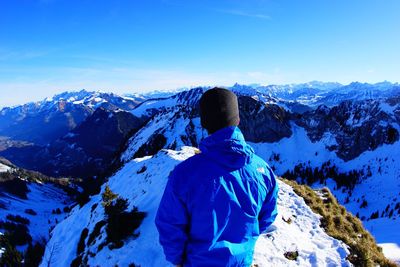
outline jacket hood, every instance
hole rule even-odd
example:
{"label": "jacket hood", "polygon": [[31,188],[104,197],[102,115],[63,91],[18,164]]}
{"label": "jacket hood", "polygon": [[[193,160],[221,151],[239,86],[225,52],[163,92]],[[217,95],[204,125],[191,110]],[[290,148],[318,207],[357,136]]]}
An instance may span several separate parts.
{"label": "jacket hood", "polygon": [[235,126],[231,126],[224,128],[217,131],[206,138],[200,143],[200,149],[203,155],[210,158],[214,161],[230,169],[234,169],[239,168],[250,162],[251,159],[254,154],[254,149],[246,143],[243,135],[239,128]]}

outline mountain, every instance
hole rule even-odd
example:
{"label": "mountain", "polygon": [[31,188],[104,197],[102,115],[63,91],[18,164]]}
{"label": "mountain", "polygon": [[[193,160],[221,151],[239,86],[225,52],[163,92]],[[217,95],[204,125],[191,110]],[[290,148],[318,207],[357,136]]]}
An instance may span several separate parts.
{"label": "mountain", "polygon": [[343,101],[348,100],[371,100],[381,98],[385,98],[400,94],[400,85],[397,83],[384,82],[373,84],[354,82],[347,85],[343,86],[323,95],[319,100],[315,102],[314,106],[324,104],[328,106],[336,105]]}
{"label": "mountain", "polygon": [[314,109],[321,105],[332,107],[337,105],[344,101],[349,100],[357,101],[391,97],[400,94],[400,86],[398,83],[382,82],[374,84],[354,82],[347,85],[343,85],[339,83],[327,83],[314,81],[309,83],[299,84],[257,86],[250,86],[235,84],[232,88],[233,91],[248,95],[258,95],[258,98],[275,99],[276,103],[281,100],[291,104],[296,103],[296,106],[300,105],[304,108],[308,106]]}
{"label": "mountain", "polygon": [[184,88],[180,88],[171,90],[157,90],[146,92],[131,94],[128,93],[123,95],[126,97],[133,98],[135,99],[137,98],[141,99],[143,98],[147,99],[166,98],[177,94],[183,91],[187,91],[190,89],[185,87]]}
{"label": "mountain", "polygon": [[[315,187],[328,186],[343,205],[360,218],[369,229],[376,234],[376,238],[384,247],[388,244],[400,244],[400,236],[394,235],[387,236],[387,232],[400,232],[399,226],[395,223],[400,217],[400,206],[398,202],[398,192],[400,188],[398,156],[394,151],[399,151],[400,111],[400,98],[395,94],[385,98],[343,101],[336,106],[330,107],[323,105],[301,113],[296,113],[286,108],[288,101],[265,101],[266,98],[252,97],[251,93],[256,91],[247,90],[243,96],[237,86],[236,92],[238,96],[241,118],[240,126],[246,139],[254,146],[256,150],[275,170],[277,174]],[[140,130],[129,139],[127,149],[120,158],[127,163],[132,159],[155,154],[162,149],[176,149],[185,145],[197,147],[200,141],[207,134],[201,129],[198,106],[193,100],[197,101],[205,89],[198,88],[190,91],[180,93],[180,97],[147,100],[131,112],[139,116],[143,114],[152,117]],[[382,224],[371,228],[372,223],[383,220],[390,230]],[[186,99],[190,99],[191,103],[185,103]]]}
{"label": "mountain", "polygon": [[[120,197],[127,199],[129,203],[128,210],[134,210],[135,206],[139,212],[145,212],[146,215],[134,235],[125,239],[117,246],[107,239],[109,235],[107,217],[104,211],[103,205],[107,189],[106,185],[102,186],[101,193],[92,197],[89,202],[81,208],[77,206],[71,211],[70,216],[56,226],[52,232],[52,237],[48,243],[41,265],[70,266],[86,265],[93,266],[169,266],[164,257],[161,247],[158,242],[158,235],[154,222],[155,216],[168,176],[176,164],[195,154],[195,149],[188,147],[183,147],[181,151],[163,150],[151,157],[139,158],[127,163],[108,180],[107,186],[112,192]],[[342,242],[328,236],[320,226],[319,216],[313,213],[303,200],[293,192],[292,188],[284,183],[280,182],[279,207],[280,212],[276,224],[278,230],[261,236],[257,243],[254,258],[255,266],[299,265],[304,266],[315,264],[322,266],[332,265],[351,266],[346,258],[350,253],[348,247]],[[293,261],[288,259],[290,254],[298,252],[297,260]]]}
{"label": "mountain", "polygon": [[[35,168],[61,176],[72,173],[81,177],[101,176],[101,179],[88,180],[88,185],[81,195],[85,195],[80,207],[76,206],[71,214],[55,228],[42,264],[64,261],[75,264],[86,262],[93,266],[104,262],[123,265],[157,263],[164,264],[153,227],[152,220],[166,177],[177,163],[193,154],[193,149],[185,146],[196,147],[207,134],[200,125],[198,102],[202,94],[209,87],[198,87],[193,89],[146,99],[127,112],[120,109],[99,108],[76,127],[57,139],[44,146],[32,145],[14,150],[8,149],[0,153],[16,164],[30,164]],[[399,85],[390,83],[369,84],[353,83],[345,86],[335,83],[312,82],[307,84],[278,86],[235,85],[231,88],[238,96],[241,118],[240,127],[245,137],[258,154],[269,163],[277,175],[311,186],[322,197],[320,187],[328,187],[342,205],[362,221],[363,225],[371,231],[387,256],[399,261],[400,228],[397,222],[400,217],[400,206],[399,202],[400,178],[399,158],[400,104]],[[312,240],[322,238],[323,233],[314,236],[302,233],[297,228],[305,217],[307,207],[300,203],[296,194],[300,194],[310,207],[321,199],[307,200],[308,194],[303,195],[298,191],[294,194],[288,186],[282,183],[282,193],[280,206],[283,211],[278,225],[296,238],[287,237],[284,231],[274,232],[271,236],[280,238],[282,243],[271,244],[265,237],[260,242],[275,254],[256,253],[256,263],[261,267],[264,260],[286,265],[291,265],[283,254],[292,251],[301,252],[294,265],[310,265],[314,258],[316,264],[329,265],[328,261],[335,265],[347,264],[346,257],[357,248],[337,247],[338,241],[333,241],[335,250],[331,251],[321,243],[315,248]],[[109,188],[127,200],[120,203],[126,210],[121,213],[122,219],[131,218],[136,222],[121,228],[125,231],[139,234],[121,242],[115,240],[114,226],[107,224],[107,215],[101,203],[111,195]],[[335,218],[339,213],[348,218],[343,208],[339,208],[327,218],[340,224],[343,219]],[[290,229],[282,221],[288,220],[284,213],[289,209],[295,220]],[[301,246],[300,240],[307,240],[306,247],[311,246],[310,251],[317,251],[315,256],[308,254]],[[65,238],[67,251],[57,252]],[[284,206],[292,201],[300,205],[294,207]],[[325,252],[330,255],[322,259],[318,256]],[[328,216],[318,208],[313,212]],[[346,229],[360,228],[350,224]],[[140,249],[151,253],[135,253]],[[326,223],[314,221],[314,226]],[[288,242],[294,243],[293,247],[287,247]],[[71,225],[75,227],[65,235]]]}
{"label": "mountain", "polygon": [[374,150],[383,144],[392,144],[399,140],[400,110],[400,94],[399,96],[382,99],[354,101],[347,100],[332,108],[322,105],[315,110],[304,113],[296,122],[300,126],[306,129],[309,137],[314,142],[318,142],[325,134],[334,134],[336,143],[329,144],[328,149],[336,152],[337,156],[345,161],[353,159],[357,157],[362,153],[369,150]]}
{"label": "mountain", "polygon": [[[285,107],[284,102],[265,102],[249,95],[247,90],[243,95],[240,91],[236,91],[238,98],[241,117],[240,127],[248,141],[259,143],[270,143],[277,142],[284,138],[292,138],[294,125],[304,128],[312,142],[317,142],[327,135],[332,135],[331,139],[325,142],[325,148],[336,153],[337,157],[346,161],[356,158],[365,151],[374,150],[384,144],[393,144],[399,140],[400,120],[400,95],[374,100],[343,101],[336,106],[330,108],[324,105],[312,110],[307,111],[301,114],[293,113]],[[138,145],[130,147],[135,151],[131,153],[130,158],[140,149],[142,151],[151,149],[157,151],[162,148],[174,148],[181,145],[197,146],[199,140],[205,136],[200,127],[198,101],[205,88],[196,88],[168,98],[147,100],[136,107],[132,112],[135,116],[150,118],[145,126],[132,137],[130,142],[134,142]],[[143,156],[147,154],[139,152],[136,156]]]}
{"label": "mountain", "polygon": [[62,137],[45,146],[27,146],[20,148],[10,148],[0,153],[4,157],[8,159],[17,165],[29,169],[36,170],[48,175],[59,177],[59,176],[78,177],[85,178],[99,175],[105,172],[113,163],[115,155],[124,143],[127,137],[137,130],[143,125],[144,121],[136,117],[130,113],[119,109],[111,110],[100,107],[84,121],[78,126]]}
{"label": "mountain", "polygon": [[119,109],[126,110],[131,110],[137,105],[145,99],[139,95],[132,97],[126,97],[117,95],[112,93],[92,92],[82,90],[78,92],[67,92],[56,95],[51,98],[46,98],[45,100],[14,107],[7,107],[0,110],[0,136],[4,136],[14,140],[28,141],[37,145],[45,145],[61,137],[81,123],[98,108],[101,107],[111,110],[115,110]]}
{"label": "mountain", "polygon": [[[0,159],[0,257],[4,253],[9,255],[15,253],[14,255],[18,257],[23,257],[27,266],[34,266],[39,264],[44,251],[45,243],[50,237],[50,232],[58,222],[66,218],[70,208],[74,203],[73,199],[77,192],[74,188],[68,185],[70,181],[66,179],[56,179],[37,173],[18,168],[12,165],[4,159]],[[24,252],[24,256],[15,251],[16,246],[20,252]],[[0,260],[1,265],[3,265],[1,258]]]}
{"label": "mountain", "polygon": [[[122,156],[125,159],[155,154],[159,150],[163,148],[174,149],[184,145],[197,147],[200,141],[206,136],[206,132],[201,129],[198,102],[202,94],[207,88],[197,88],[183,92],[169,98],[148,100],[144,102],[131,112],[138,117],[145,116],[143,117],[153,116],[142,129],[141,129],[127,141],[130,145],[128,149]],[[247,140],[259,142],[274,142],[291,135],[291,131],[289,123],[290,115],[281,106],[270,104],[266,105],[262,102],[255,99],[247,95],[238,95],[239,106],[241,114],[241,128]]]}

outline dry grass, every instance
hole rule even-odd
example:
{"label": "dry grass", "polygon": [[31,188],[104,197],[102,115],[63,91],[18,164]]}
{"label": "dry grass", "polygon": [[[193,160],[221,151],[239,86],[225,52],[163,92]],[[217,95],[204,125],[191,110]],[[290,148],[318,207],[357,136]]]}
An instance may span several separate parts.
{"label": "dry grass", "polygon": [[339,204],[336,199],[326,187],[316,192],[306,185],[300,185],[293,181],[281,179],[286,183],[293,187],[295,193],[304,198],[307,205],[316,213],[321,215],[321,226],[325,229],[326,233],[336,239],[341,240],[349,246],[350,250],[350,254],[347,259],[356,266],[391,266],[396,267],[396,264],[386,259],[382,252],[382,249],[377,245],[375,240],[370,233],[365,230],[360,220],[347,211],[344,207]]}

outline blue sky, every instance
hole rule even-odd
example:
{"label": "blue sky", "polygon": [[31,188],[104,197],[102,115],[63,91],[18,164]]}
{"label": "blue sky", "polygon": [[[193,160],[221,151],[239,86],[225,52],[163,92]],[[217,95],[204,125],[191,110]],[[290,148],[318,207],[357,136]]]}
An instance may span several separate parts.
{"label": "blue sky", "polygon": [[61,91],[82,89],[121,92],[135,92],[201,85],[231,85],[236,82],[270,84],[295,83],[316,80],[348,83],[352,81],[375,82],[386,80],[398,83],[400,70],[400,0],[309,0],[305,1],[295,0],[218,0],[148,0],[144,1],[100,0],[1,0],[0,8],[0,106],[17,104],[32,100],[37,100]]}

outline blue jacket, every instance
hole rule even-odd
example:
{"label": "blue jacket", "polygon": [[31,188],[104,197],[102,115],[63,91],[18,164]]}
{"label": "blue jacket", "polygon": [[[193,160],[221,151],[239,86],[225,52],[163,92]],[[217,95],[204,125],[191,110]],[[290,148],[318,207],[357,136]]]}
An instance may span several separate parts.
{"label": "blue jacket", "polygon": [[251,266],[255,243],[260,233],[264,231],[274,221],[277,214],[277,199],[278,189],[276,179],[270,167],[259,157],[254,154],[254,150],[246,143],[240,130],[236,127],[228,127],[220,130],[204,139],[200,145],[201,153],[194,156],[177,165],[170,175],[156,217],[156,225],[159,232],[159,239],[168,261],[174,264],[182,264],[186,266]]}

